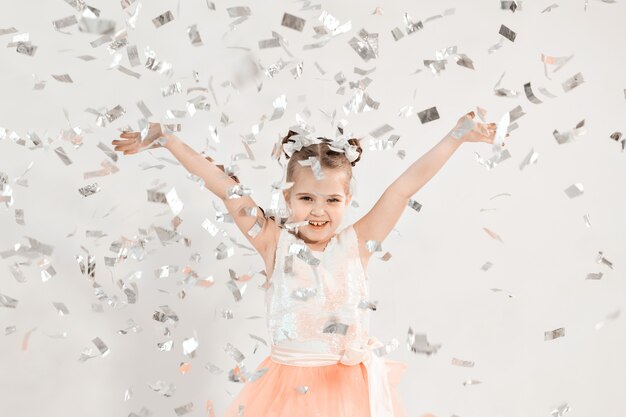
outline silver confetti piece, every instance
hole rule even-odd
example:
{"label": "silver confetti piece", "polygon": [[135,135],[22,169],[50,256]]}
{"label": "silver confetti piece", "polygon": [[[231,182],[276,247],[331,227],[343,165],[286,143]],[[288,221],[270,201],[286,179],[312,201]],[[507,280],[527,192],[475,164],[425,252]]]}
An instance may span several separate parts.
{"label": "silver confetti piece", "polygon": [[535,104],[540,104],[543,102],[535,96],[532,90],[530,81],[529,83],[524,84],[524,89],[526,96],[528,100]]}
{"label": "silver confetti piece", "polygon": [[546,341],[553,340],[557,338],[564,337],[565,333],[564,328],[557,328],[557,329],[549,331],[545,331],[544,334],[544,341]]}
{"label": "silver confetti piece", "polygon": [[499,30],[499,34],[503,36],[512,42],[514,42],[514,41],[516,37],[516,33],[504,25],[502,24]]}
{"label": "silver confetti piece", "polygon": [[105,115],[109,123],[114,121],[126,113],[125,109],[120,105],[117,105],[112,109],[106,112]]}
{"label": "silver confetti piece", "polygon": [[301,32],[303,31],[306,21],[305,19],[292,15],[288,13],[284,13],[281,23],[281,25],[295,30]]}
{"label": "silver confetti piece", "polygon": [[304,394],[305,394],[309,391],[309,387],[307,386],[301,385],[303,386],[297,386],[296,389],[299,393]]}
{"label": "silver confetti piece", "polygon": [[69,83],[73,83],[73,81],[69,75],[70,74],[66,74],[56,75],[52,74],[52,77],[58,81],[61,82]]}
{"label": "silver confetti piece", "polygon": [[473,361],[469,361],[463,360],[456,358],[452,358],[451,364],[456,366],[465,367],[474,367],[474,363]]}
{"label": "silver confetti piece", "polygon": [[374,240],[367,240],[366,242],[366,246],[367,250],[371,253],[383,251],[382,250],[381,242]]}
{"label": "silver confetti piece", "polygon": [[69,311],[67,308],[64,303],[57,302],[53,302],[53,306],[56,308],[57,312],[57,314],[61,316],[70,314],[69,313]]}
{"label": "silver confetti piece", "polygon": [[431,345],[427,340],[426,334],[415,334],[410,326],[407,335],[407,345],[409,350],[414,353],[424,353],[430,355],[437,352],[441,346],[441,344]]}
{"label": "silver confetti piece", "polygon": [[456,139],[460,139],[467,133],[471,131],[475,128],[476,124],[472,119],[466,117],[462,121],[462,125],[457,128],[453,129],[450,133],[451,136]]}
{"label": "silver confetti piece", "polygon": [[227,192],[227,199],[230,199],[239,198],[243,196],[248,196],[252,194],[252,190],[240,184],[237,184],[230,187],[229,188]]}
{"label": "silver confetti piece", "polygon": [[198,341],[197,341],[196,337],[191,337],[183,340],[182,344],[183,350],[183,354],[191,358],[194,358],[196,354],[196,351],[199,345]]}
{"label": "silver confetti piece", "polygon": [[501,7],[504,9],[508,9],[512,11],[514,13],[518,7],[518,5],[517,1],[513,0],[511,1],[501,1]]}
{"label": "silver confetti piece", "polygon": [[227,11],[229,15],[229,17],[241,17],[250,16],[251,14],[251,9],[248,7],[243,6],[239,6],[237,7],[233,7],[227,8]]}
{"label": "silver confetti piece", "polygon": [[128,69],[121,65],[120,65],[117,67],[118,71],[119,71],[125,74],[133,77],[139,79],[141,76],[141,74]]}
{"label": "silver confetti piece", "polygon": [[19,31],[14,27],[9,27],[11,28],[4,29],[0,29],[0,36],[6,35],[7,34],[16,33]]}
{"label": "silver confetti piece", "polygon": [[385,134],[393,130],[394,128],[388,124],[385,124],[370,132],[370,135],[375,138],[379,138]]}
{"label": "silver confetti piece", "polygon": [[556,129],[553,131],[553,135],[557,141],[558,144],[561,144],[573,142],[576,138],[582,135],[586,134],[586,130],[584,126],[586,121],[584,119],[579,122],[573,130],[563,133],[558,132]]}
{"label": "silver confetti piece", "polygon": [[359,303],[358,308],[365,309],[369,309],[373,311],[376,311],[377,309],[377,301],[371,302],[367,300],[361,300]]}
{"label": "silver confetti piece", "polygon": [[347,324],[336,322],[330,322],[332,323],[327,323],[323,328],[323,333],[327,333],[336,334],[346,335],[349,327],[349,325]]}
{"label": "silver confetti piece", "polygon": [[548,12],[549,12],[554,8],[560,7],[559,6],[559,5],[555,3],[552,4],[541,11],[541,13]]}
{"label": "silver confetti piece", "polygon": [[255,238],[261,231],[265,222],[262,218],[257,217],[254,224],[250,228],[247,232],[247,234],[253,238]]}
{"label": "silver confetti piece", "polygon": [[440,118],[436,107],[431,107],[433,108],[429,108],[422,111],[417,114],[422,124],[436,120]]}
{"label": "silver confetti piece", "polygon": [[446,65],[449,61],[446,59],[435,60],[429,59],[425,59],[424,62],[424,66],[431,69],[430,70],[431,72],[436,75],[438,74],[445,69],[446,69]]}
{"label": "silver confetti piece", "polygon": [[232,247],[226,246],[226,245],[222,243],[221,242],[215,250],[215,256],[217,260],[222,260],[233,256],[234,254],[234,248]]}
{"label": "silver confetti piece", "polygon": [[259,49],[265,49],[277,47],[280,47],[280,39],[278,38],[269,38],[271,39],[266,39],[258,41],[258,45]]}
{"label": "silver confetti piece", "polygon": [[602,263],[608,266],[609,268],[614,269],[613,266],[612,262],[611,262],[603,256],[603,252],[601,251],[599,251],[597,256],[596,259],[596,263]]}
{"label": "silver confetti piece", "polygon": [[573,184],[564,190],[564,191],[569,198],[574,198],[579,196],[583,194],[584,193],[583,186],[582,184],[578,183],[574,184]]}
{"label": "silver confetti piece", "polygon": [[302,160],[298,161],[299,164],[304,167],[305,166],[310,166],[316,179],[320,180],[324,179],[324,174],[320,163],[318,158],[314,156],[310,156],[307,160]]}
{"label": "silver confetti piece", "polygon": [[361,40],[355,37],[352,37],[349,42],[349,44],[365,62],[378,57],[378,34],[371,34],[364,30],[366,29],[361,29],[359,36],[363,39]]}
{"label": "silver confetti piece", "polygon": [[317,290],[314,288],[298,288],[291,293],[291,297],[295,299],[303,301],[307,301],[312,298],[314,298],[317,294]]}
{"label": "silver confetti piece", "polygon": [[531,149],[529,153],[527,155],[522,161],[519,166],[519,169],[522,170],[527,166],[531,164],[536,164],[538,159],[538,154],[533,150],[535,149]]}
{"label": "silver confetti piece", "polygon": [[240,364],[245,360],[245,356],[236,348],[231,344],[227,342],[226,348],[225,346],[224,350],[235,362]]}
{"label": "silver confetti piece", "polygon": [[455,62],[456,60],[457,65],[465,67],[473,70],[474,68],[473,62],[467,55],[463,54],[459,54],[454,56]]}
{"label": "silver confetti piece", "polygon": [[213,223],[208,219],[205,219],[201,225],[211,236],[215,237],[220,231],[220,229]]}
{"label": "silver confetti piece", "polygon": [[409,199],[407,206],[418,212],[421,210],[422,206],[421,204],[416,201],[412,199]]}
{"label": "silver confetti piece", "polygon": [[293,275],[293,271],[294,259],[293,255],[289,255],[284,257],[284,265],[283,272],[288,275]]}
{"label": "silver confetti piece", "polygon": [[125,9],[134,3],[135,3],[136,0],[121,0],[120,2],[123,9]]}
{"label": "silver confetti piece", "polygon": [[166,397],[171,397],[175,394],[176,390],[176,386],[172,383],[168,383],[162,380],[158,380],[153,384],[148,384],[148,387],[155,392],[160,394]]}
{"label": "silver confetti piece", "polygon": [[[114,40],[107,46],[107,51],[111,54],[113,54],[120,49],[126,46],[129,40],[125,37],[120,39]],[[121,59],[122,55],[118,53],[119,57],[115,57],[118,61],[115,61],[119,63]]]}
{"label": "silver confetti piece", "polygon": [[128,304],[134,304],[137,302],[138,292],[138,288],[136,283],[127,283],[123,280],[119,279],[117,282],[118,285],[126,295]]}
{"label": "silver confetti piece", "polygon": [[133,396],[133,392],[132,387],[130,387],[126,389],[124,395],[124,401],[126,401],[130,400]]}
{"label": "silver confetti piece", "polygon": [[406,105],[400,109],[397,115],[398,117],[407,118],[413,115],[413,106],[411,105]]}
{"label": "silver confetti piece", "polygon": [[583,83],[584,81],[582,74],[582,73],[579,72],[562,83],[562,87],[564,91],[566,93],[570,91]]}
{"label": "silver confetti piece", "polygon": [[502,88],[498,88],[505,74],[505,72],[503,72],[498,81],[494,87],[494,91],[497,96],[502,96],[515,97],[519,94],[517,93],[519,92],[508,89]]}
{"label": "silver confetti piece", "polygon": [[168,11],[152,19],[153,25],[154,23],[155,28],[158,28],[174,20],[174,16],[171,11],[168,10]]}
{"label": "silver confetti piece", "polygon": [[386,262],[387,261],[391,259],[392,255],[388,252],[387,252],[380,258],[379,259]]}
{"label": "silver confetti piece", "polygon": [[613,321],[617,319],[620,315],[621,313],[620,309],[615,311],[606,316],[605,320],[603,320],[597,323],[594,327],[597,331],[598,330],[605,326],[609,321]]}
{"label": "silver confetti piece", "polygon": [[115,33],[116,22],[112,20],[101,19],[97,17],[90,17],[83,14],[80,19],[78,28],[82,32],[94,34],[104,35],[111,39],[110,34]]}
{"label": "silver confetti piece", "polygon": [[25,225],[24,220],[24,210],[22,209],[16,209],[15,212],[15,219],[16,223],[21,225]]}
{"label": "silver confetti piece", "polygon": [[139,57],[138,51],[136,45],[128,45],[126,49],[129,62],[132,68],[133,67],[141,64]]}
{"label": "silver confetti piece", "polygon": [[187,28],[187,33],[192,45],[196,47],[201,46],[203,45],[201,37],[196,24],[192,25]]}
{"label": "silver confetti piece", "polygon": [[145,67],[153,71],[164,75],[169,76],[173,73],[172,64],[164,61],[157,60],[155,56],[155,52],[148,47],[147,46],[144,55],[146,58]]}
{"label": "silver confetti piece", "polygon": [[604,274],[601,272],[598,273],[588,273],[586,277],[586,279],[591,280],[600,280]]}
{"label": "silver confetti piece", "polygon": [[361,89],[356,89],[350,101],[343,105],[344,114],[357,113],[371,111],[378,109],[380,103],[375,101],[366,93]]}
{"label": "silver confetti piece", "polygon": [[180,81],[165,87],[162,87],[161,90],[162,96],[165,97],[178,93],[182,93],[182,87]]}
{"label": "silver confetti piece", "polygon": [[133,319],[128,319],[127,322],[127,326],[125,329],[119,330],[118,329],[118,333],[123,335],[128,333],[130,331],[137,333],[141,332],[143,330],[142,327],[136,324]]}
{"label": "silver confetti piece", "polygon": [[68,33],[60,31],[60,29],[70,26],[71,26],[78,23],[75,16],[71,15],[64,18],[56,20],[52,22],[54,28],[58,31],[62,33]]}
{"label": "silver confetti piece", "polygon": [[91,341],[96,347],[100,353],[101,356],[104,357],[109,354],[109,349],[99,337],[97,337],[91,340]]}
{"label": "silver confetti piece", "polygon": [[89,196],[101,191],[101,189],[96,182],[92,184],[79,188],[79,193],[80,193],[85,197]]}
{"label": "silver confetti piece", "polygon": [[393,38],[394,36],[394,40],[397,41],[404,37],[404,35],[400,28],[396,27],[391,31]]}
{"label": "silver confetti piece", "polygon": [[173,340],[167,340],[167,341],[159,343],[157,343],[157,346],[158,350],[164,352],[168,352],[172,350],[173,344]]}
{"label": "silver confetti piece", "polygon": [[403,19],[405,24],[405,28],[408,34],[410,35],[424,28],[422,21],[414,22],[410,16],[406,11],[403,15]]}
{"label": "silver confetti piece", "polygon": [[12,308],[16,308],[18,301],[17,299],[14,299],[6,295],[2,294],[0,294],[0,307]]}
{"label": "silver confetti piece", "polygon": [[178,417],[183,416],[192,412],[193,410],[193,403],[189,403],[189,404],[182,405],[179,407],[174,408],[174,411]]}
{"label": "silver confetti piece", "polygon": [[562,403],[556,408],[550,412],[551,417],[562,417],[566,412],[570,411],[570,406],[566,403]]}
{"label": "silver confetti piece", "polygon": [[60,147],[55,148],[55,153],[61,160],[66,166],[72,164],[72,162],[65,152],[63,148],[59,146]]}
{"label": "silver confetti piece", "polygon": [[471,385],[475,385],[480,384],[483,382],[479,380],[470,379],[468,380],[463,381],[463,386]]}
{"label": "silver confetti piece", "polygon": [[30,56],[34,56],[35,53],[38,47],[34,45],[33,45],[29,42],[18,42],[16,46],[16,52],[26,55]]}
{"label": "silver confetti piece", "polygon": [[163,305],[158,307],[163,311],[154,311],[152,318],[157,321],[168,324],[177,324],[179,319],[176,313],[167,305]]}

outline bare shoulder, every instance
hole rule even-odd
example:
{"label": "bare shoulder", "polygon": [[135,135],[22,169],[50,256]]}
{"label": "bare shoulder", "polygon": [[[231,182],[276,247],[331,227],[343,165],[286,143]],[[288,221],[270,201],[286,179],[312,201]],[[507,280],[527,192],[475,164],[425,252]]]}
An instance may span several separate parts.
{"label": "bare shoulder", "polygon": [[359,228],[358,222],[352,225],[354,229],[357,237],[359,249],[359,254],[364,271],[367,271],[367,267],[369,260],[371,256],[371,252],[367,249],[366,240],[362,237],[364,233],[360,233]]}

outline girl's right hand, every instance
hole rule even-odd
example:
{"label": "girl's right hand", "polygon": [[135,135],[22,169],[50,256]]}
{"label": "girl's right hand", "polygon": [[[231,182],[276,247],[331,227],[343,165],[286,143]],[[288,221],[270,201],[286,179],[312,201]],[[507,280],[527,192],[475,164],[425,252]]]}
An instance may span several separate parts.
{"label": "girl's right hand", "polygon": [[147,136],[141,141],[141,133],[132,131],[130,132],[124,132],[120,134],[121,140],[113,140],[112,144],[116,146],[113,150],[122,152],[125,154],[134,154],[146,149],[154,148],[162,146],[158,139],[163,137],[167,139],[167,135],[162,132],[161,125],[158,123],[150,123]]}

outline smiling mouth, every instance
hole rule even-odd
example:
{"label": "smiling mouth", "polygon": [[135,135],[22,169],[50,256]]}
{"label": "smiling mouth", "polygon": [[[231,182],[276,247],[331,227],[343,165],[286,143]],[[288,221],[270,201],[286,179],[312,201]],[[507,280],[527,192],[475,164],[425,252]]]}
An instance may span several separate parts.
{"label": "smiling mouth", "polygon": [[317,222],[313,221],[309,221],[309,226],[314,229],[322,229],[328,222],[329,221]]}

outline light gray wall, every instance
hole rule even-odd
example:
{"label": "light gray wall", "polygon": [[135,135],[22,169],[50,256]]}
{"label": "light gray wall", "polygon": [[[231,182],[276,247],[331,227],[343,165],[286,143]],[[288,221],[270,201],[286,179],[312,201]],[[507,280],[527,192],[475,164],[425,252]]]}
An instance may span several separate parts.
{"label": "light gray wall", "polygon": [[[248,369],[254,369],[270,352],[248,334],[268,339],[264,325],[262,260],[255,252],[235,246],[234,257],[217,261],[214,254],[219,243],[234,245],[227,237],[210,235],[200,226],[205,219],[215,220],[217,199],[190,179],[163,149],[119,158],[115,174],[93,179],[82,178],[109,159],[96,145],[112,141],[124,126],[136,127],[141,114],[134,103],[142,99],[154,114],[153,121],[167,122],[166,109],[184,110],[188,87],[213,85],[217,102],[206,92],[211,109],[177,121],[184,126],[180,135],[198,152],[211,145],[210,154],[222,164],[245,150],[240,139],[273,113],[272,101],[285,93],[288,107],[280,119],[265,122],[252,147],[256,161],[239,160],[240,178],[261,206],[270,206],[270,184],[281,179],[281,168],[269,157],[274,143],[301,116],[323,135],[333,131],[325,112],[350,122],[348,129],[364,140],[365,154],[355,170],[358,208],[350,208],[347,225],[366,213],[389,183],[437,142],[462,114],[479,106],[488,110],[487,120],[494,121],[520,104],[525,113],[507,141],[511,157],[490,171],[476,161],[476,153],[488,158],[491,148],[485,144],[464,144],[429,184],[413,197],[424,206],[419,214],[408,207],[383,247],[394,256],[387,262],[375,258],[370,261],[371,293],[379,308],[372,316],[372,334],[386,342],[396,337],[402,344],[390,357],[410,364],[400,388],[411,416],[547,416],[563,402],[570,406],[569,416],[625,416],[626,339],[624,326],[626,242],[626,153],[608,135],[625,129],[624,2],[568,1],[543,14],[548,4],[525,1],[515,13],[500,8],[500,1],[390,2],[352,1],[322,3],[319,9],[301,10],[302,2],[216,2],[212,11],[203,0],[141,2],[136,29],[128,29],[129,44],[137,45],[142,65],[131,68],[124,50],[121,65],[141,74],[140,80],[109,67],[113,59],[106,46],[90,47],[98,35],[79,32],[76,24],[57,33],[50,22],[79,12],[62,1],[1,1],[0,29],[15,27],[19,32],[0,36],[6,46],[16,34],[28,33],[37,49],[33,57],[17,53],[14,47],[0,49],[0,126],[16,133],[0,140],[0,171],[8,176],[13,202],[1,203],[0,244],[2,268],[0,294],[19,300],[15,308],[0,307],[0,328],[7,329],[0,337],[0,407],[6,416],[126,416],[145,407],[156,416],[175,415],[174,408],[194,403],[192,415],[201,416],[209,399],[219,415],[242,386],[227,380],[234,362],[223,349],[230,342],[246,355]],[[184,205],[179,232],[192,242],[163,246],[150,226],[169,228],[173,214],[166,205],[147,201],[146,190],[159,181],[176,190]],[[265,68],[282,59],[290,64],[272,78],[263,75],[260,93],[252,82],[237,91],[225,84],[243,51],[247,47]],[[334,75],[342,71],[349,82],[359,81],[354,67],[372,71],[366,93],[381,104],[377,111],[345,115],[341,109],[356,90],[338,94]],[[107,268],[103,258],[116,256],[109,246],[117,240],[141,238],[140,229],[150,230],[143,260],[131,259]],[[302,46],[316,42],[313,29],[322,10],[353,27],[321,48],[304,50]],[[450,45],[474,60],[475,71],[457,65],[452,58],[438,76],[422,64]],[[115,308],[98,300],[88,276],[81,274],[75,256],[87,256],[80,246],[96,257],[95,281],[120,302]],[[347,43],[362,28],[379,35],[379,58],[364,62]],[[173,351],[160,353],[156,345],[169,339],[152,316],[163,305],[169,305],[179,316],[177,327],[172,326]],[[370,132],[387,122],[401,138],[393,151],[370,151]],[[443,346],[432,357],[408,352],[405,341],[409,327]],[[125,28],[125,14],[118,1],[90,1],[119,30]],[[236,303],[228,288],[229,270],[252,275],[241,302]],[[127,110],[123,117],[101,128],[86,108],[111,109],[119,104]],[[170,77],[143,68],[147,46],[174,68]],[[400,119],[398,111],[409,104],[417,111],[436,106],[441,119],[422,125],[416,115]],[[78,358],[97,336],[108,346],[109,354],[79,363]],[[402,13],[418,21],[448,10],[455,13],[425,23],[422,30],[407,36]],[[226,8],[249,5],[253,15],[230,31]],[[185,266],[216,281],[210,289],[183,284]],[[22,256],[12,251],[29,246],[29,237],[53,247],[51,255]],[[574,57],[558,71],[545,74],[540,54]],[[273,30],[286,38],[292,59],[283,48],[258,50],[258,40],[271,38]],[[559,146],[552,133],[571,130],[584,118],[586,134]],[[516,32],[518,38],[490,54],[502,23]],[[285,10],[307,20],[302,33],[280,25]],[[138,303],[128,305],[117,280],[138,285]],[[147,387],[161,380],[176,385],[176,393],[168,399]],[[183,355],[182,341],[196,334],[199,345],[194,359]],[[580,71],[586,81],[566,94],[560,84]],[[61,134],[71,127],[83,131],[82,146],[76,147]],[[176,18],[157,30],[150,20],[170,9]],[[185,29],[196,23],[204,45],[192,47]],[[155,269],[176,264],[180,270],[167,279],[155,279]],[[217,223],[233,240],[247,243],[234,224]],[[505,71],[500,87],[518,91],[518,97],[495,96],[493,87]],[[576,182],[584,185],[584,195],[570,199],[563,190]],[[160,89],[179,80],[182,93],[163,98]],[[97,181],[101,192],[82,198],[77,189]],[[544,103],[532,104],[523,94],[526,81]],[[532,149],[539,155],[537,163],[520,170],[519,165]],[[564,327],[566,336],[544,342],[544,332]],[[57,273],[44,283],[40,271],[48,261]],[[451,365],[452,357],[475,362],[473,369]],[[121,335],[131,318],[144,330]],[[66,167],[54,151],[61,146],[73,163]],[[59,316],[52,302],[64,302],[70,315]],[[34,131],[44,144],[36,149],[26,136]],[[46,82],[44,90],[33,90],[33,74]],[[74,83],[61,83],[50,76],[68,73]],[[178,370],[180,362],[191,362],[192,370],[183,376]],[[615,267],[595,263],[600,250]],[[396,42],[390,32],[396,25],[406,34]],[[15,210],[24,210],[25,225],[16,224]],[[297,80],[290,71],[302,61],[303,73]],[[211,138],[210,126],[218,126],[220,144]],[[205,367],[210,361],[224,372],[213,374]],[[586,280],[587,274],[602,272],[602,280]],[[223,112],[233,121],[226,127],[219,121]],[[21,270],[26,282],[15,279],[12,268]],[[493,240],[482,228],[496,232],[503,241]],[[86,237],[89,231],[102,231],[103,238]],[[165,164],[163,169],[143,169],[143,165]],[[221,317],[224,310],[232,310],[233,320]],[[97,58],[89,62],[76,57],[88,54]],[[125,391],[131,387],[134,395],[125,402]],[[487,272],[480,269],[487,261],[494,264]],[[545,86],[556,98],[538,92]],[[102,305],[103,312],[93,312],[92,304]],[[470,378],[482,384],[464,386]],[[22,343],[32,329],[26,350]],[[372,14],[379,5],[384,14]]]}

